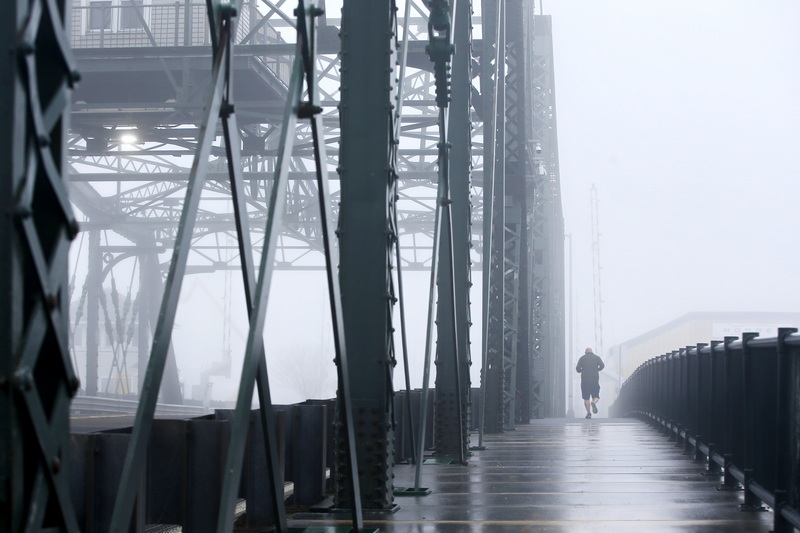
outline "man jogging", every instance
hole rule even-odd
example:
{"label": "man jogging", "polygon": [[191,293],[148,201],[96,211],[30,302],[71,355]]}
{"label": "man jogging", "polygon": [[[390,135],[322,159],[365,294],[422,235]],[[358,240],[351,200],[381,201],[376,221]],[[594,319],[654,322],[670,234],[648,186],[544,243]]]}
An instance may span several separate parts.
{"label": "man jogging", "polygon": [[576,371],[581,374],[581,391],[587,413],[585,419],[592,419],[592,411],[597,415],[598,411],[596,404],[599,400],[599,393],[600,389],[599,380],[599,372],[604,369],[604,364],[600,357],[593,353],[591,348],[586,348],[584,355],[580,357],[576,367]]}

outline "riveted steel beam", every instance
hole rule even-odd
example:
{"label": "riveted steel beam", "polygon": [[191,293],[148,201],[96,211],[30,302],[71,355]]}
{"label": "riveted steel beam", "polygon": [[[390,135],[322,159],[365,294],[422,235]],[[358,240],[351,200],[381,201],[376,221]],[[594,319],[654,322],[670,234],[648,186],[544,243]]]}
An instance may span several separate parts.
{"label": "riveted steel beam", "polygon": [[5,4],[0,27],[0,42],[4,51],[0,60],[0,94],[6,107],[0,119],[0,214],[0,345],[0,510],[0,531],[43,531],[53,527],[69,532],[78,531],[65,468],[69,445],[68,426],[69,401],[78,388],[78,380],[73,371],[68,350],[68,303],[67,262],[69,243],[78,230],[66,192],[63,164],[70,94],[77,77],[67,42],[63,17],[69,2],[55,1],[14,0]]}
{"label": "riveted steel beam", "polygon": [[526,181],[529,165],[526,147],[530,122],[527,98],[525,24],[527,8],[521,0],[508,0],[506,4],[506,47],[507,73],[505,81],[506,113],[505,149],[506,159],[505,184],[504,285],[504,297],[503,404],[505,429],[513,429],[517,418],[516,410],[518,395],[527,389],[527,380],[520,378],[517,367],[520,358],[526,358],[526,294],[528,258],[526,253],[528,214],[528,190]]}
{"label": "riveted steel beam", "polygon": [[533,114],[532,118],[533,142],[529,149],[533,157],[532,164],[533,190],[530,234],[532,259],[530,276],[531,349],[532,362],[529,378],[534,392],[528,399],[529,418],[558,417],[565,415],[565,380],[566,358],[564,350],[564,225],[560,194],[560,176],[558,154],[554,66],[551,16],[538,15],[531,17],[533,26],[527,33],[533,56],[531,75],[532,83]]}
{"label": "riveted steel beam", "polygon": [[[339,266],[347,352],[352,366],[350,389],[354,411],[345,414],[353,418],[356,429],[356,451],[363,508],[369,510],[388,510],[393,508],[393,450],[394,442],[392,373],[395,362],[390,348],[393,329],[392,320],[391,268],[393,260],[391,219],[396,183],[393,106],[397,88],[396,72],[397,34],[396,8],[393,1],[345,0],[342,11],[341,34],[341,103],[339,107],[341,130],[339,165],[341,207],[338,220]],[[338,506],[352,505],[351,493],[344,465],[337,463],[335,500]],[[344,426],[339,425],[337,429],[340,450],[345,445]]]}
{"label": "riveted steel beam", "polygon": [[439,163],[447,165],[446,185],[450,188],[444,199],[442,227],[439,253],[436,363],[437,367],[434,415],[434,448],[438,456],[459,458],[463,462],[469,448],[470,411],[469,406],[470,377],[469,372],[470,361],[469,340],[470,321],[469,304],[470,280],[471,218],[470,182],[471,161],[470,125],[471,35],[471,1],[459,0],[454,3],[452,22],[452,42],[455,48],[451,63],[452,82],[447,117],[447,133],[443,140],[447,145],[448,161]]}
{"label": "riveted steel beam", "polygon": [[[503,394],[505,377],[503,360],[504,352],[504,317],[505,299],[503,285],[505,266],[504,256],[505,236],[505,139],[506,120],[504,83],[506,62],[503,53],[505,49],[505,0],[485,0],[483,4],[484,22],[484,42],[482,64],[485,73],[482,77],[485,109],[484,142],[484,174],[489,175],[489,161],[493,161],[493,167],[491,188],[492,194],[488,194],[490,187],[484,185],[484,246],[483,250],[484,304],[484,363],[482,371],[485,393],[481,406],[485,411],[483,429],[489,433],[498,433],[504,430],[506,414],[504,408]],[[486,125],[494,122],[493,132],[486,132]],[[485,140],[492,136],[494,141],[491,145]]]}

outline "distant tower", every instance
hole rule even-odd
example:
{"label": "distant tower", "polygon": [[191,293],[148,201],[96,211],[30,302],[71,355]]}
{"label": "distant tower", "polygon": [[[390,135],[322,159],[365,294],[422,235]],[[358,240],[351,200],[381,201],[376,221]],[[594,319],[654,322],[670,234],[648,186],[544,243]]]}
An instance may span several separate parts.
{"label": "distant tower", "polygon": [[591,190],[591,207],[592,241],[593,275],[594,311],[595,341],[595,353],[599,354],[603,354],[602,315],[602,303],[601,278],[600,245],[599,216],[599,201],[596,187],[593,183]]}

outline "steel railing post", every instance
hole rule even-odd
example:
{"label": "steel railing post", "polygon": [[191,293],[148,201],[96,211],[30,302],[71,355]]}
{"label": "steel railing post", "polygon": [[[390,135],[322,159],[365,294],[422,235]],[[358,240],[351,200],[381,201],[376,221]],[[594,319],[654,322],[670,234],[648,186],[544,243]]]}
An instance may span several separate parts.
{"label": "steel railing post", "polygon": [[[703,343],[698,343],[696,361],[697,373],[695,383],[695,394],[694,398],[695,416],[695,433],[694,460],[699,462],[702,457],[702,453],[700,449],[701,444],[704,440],[703,432],[708,432],[709,428],[704,424],[707,420],[705,416],[708,404],[706,396],[708,392],[708,387],[704,387],[704,373],[703,371],[704,363],[702,350],[709,344]],[[713,348],[709,353],[708,357],[711,358],[713,353]]]}
{"label": "steel railing post", "polygon": [[[721,466],[713,460],[713,455],[719,444],[723,442],[726,425],[726,417],[725,413],[728,403],[726,396],[726,380],[725,375],[727,351],[724,345],[722,357],[717,353],[715,348],[721,342],[712,340],[711,349],[711,366],[710,373],[712,378],[709,408],[709,418],[712,423],[708,444],[708,458],[707,467],[703,474],[709,476],[717,476],[721,474],[722,470]],[[723,413],[715,415],[714,410],[720,405],[720,399],[723,407]],[[736,337],[730,337],[731,343]],[[721,373],[723,379],[719,379]]]}
{"label": "steel railing post", "polygon": [[793,437],[796,431],[794,400],[797,392],[795,375],[797,369],[794,361],[794,357],[786,343],[786,338],[791,334],[797,332],[797,328],[779,328],[777,338],[776,352],[777,358],[777,403],[776,407],[777,415],[775,442],[775,453],[774,490],[775,498],[773,524],[773,533],[790,533],[794,531],[794,527],[782,515],[781,510],[785,505],[791,503],[791,499],[793,472]]}
{"label": "steel railing post", "polygon": [[751,397],[755,383],[753,383],[754,367],[752,350],[749,345],[750,340],[758,336],[758,333],[748,332],[742,334],[742,359],[741,363],[742,381],[741,395],[744,399],[743,414],[743,431],[742,435],[743,453],[742,461],[744,476],[744,503],[739,506],[741,511],[760,511],[765,510],[760,499],[750,490],[749,485],[753,479],[755,471],[754,442],[754,436],[756,421],[755,404]]}

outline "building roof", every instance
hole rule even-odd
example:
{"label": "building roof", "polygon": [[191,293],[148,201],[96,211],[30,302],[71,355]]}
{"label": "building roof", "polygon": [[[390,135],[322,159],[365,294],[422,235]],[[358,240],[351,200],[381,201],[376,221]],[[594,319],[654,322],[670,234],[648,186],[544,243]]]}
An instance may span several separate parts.
{"label": "building roof", "polygon": [[619,344],[619,348],[641,343],[665,333],[681,325],[695,321],[761,322],[766,323],[774,323],[779,322],[800,324],[800,313],[786,312],[732,312],[721,311],[717,312],[691,312],[683,315],[667,323]]}

